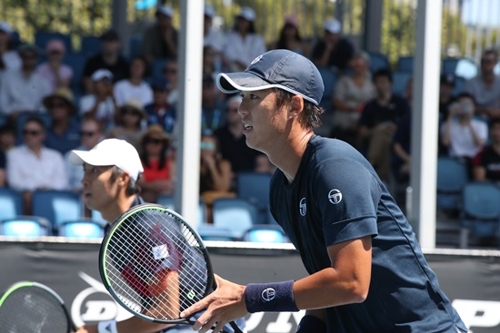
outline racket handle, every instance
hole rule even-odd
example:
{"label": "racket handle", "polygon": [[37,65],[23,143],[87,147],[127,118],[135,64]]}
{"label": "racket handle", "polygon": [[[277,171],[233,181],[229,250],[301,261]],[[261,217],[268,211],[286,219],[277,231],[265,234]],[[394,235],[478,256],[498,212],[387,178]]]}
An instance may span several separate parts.
{"label": "racket handle", "polygon": [[232,321],[229,323],[230,325],[233,329],[235,333],[243,333],[241,329],[238,327],[234,321]]}

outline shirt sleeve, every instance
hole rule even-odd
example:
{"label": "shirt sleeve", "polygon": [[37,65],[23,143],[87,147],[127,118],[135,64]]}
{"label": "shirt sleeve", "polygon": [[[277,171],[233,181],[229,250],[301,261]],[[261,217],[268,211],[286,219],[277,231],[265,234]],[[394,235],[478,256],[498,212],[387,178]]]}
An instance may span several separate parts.
{"label": "shirt sleeve", "polygon": [[14,149],[7,152],[7,182],[11,188],[17,191],[29,190],[33,190],[34,186],[28,182],[28,183],[24,181],[25,178],[22,172],[21,168],[18,167],[20,159],[20,151]]}
{"label": "shirt sleeve", "polygon": [[372,173],[360,163],[354,160],[337,158],[323,161],[317,168],[314,178],[313,185],[317,188],[312,192],[317,194],[315,201],[322,219],[325,241],[328,246],[334,244],[364,237],[377,235],[377,209],[381,194],[379,183]]}

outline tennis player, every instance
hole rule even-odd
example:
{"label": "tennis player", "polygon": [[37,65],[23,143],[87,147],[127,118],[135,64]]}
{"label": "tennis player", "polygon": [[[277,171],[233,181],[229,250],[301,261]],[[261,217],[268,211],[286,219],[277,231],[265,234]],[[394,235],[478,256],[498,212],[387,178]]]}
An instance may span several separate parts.
{"label": "tennis player", "polygon": [[202,309],[207,309],[192,328],[202,333],[206,332],[217,321],[215,332],[225,323],[248,313],[271,311],[290,311],[307,310],[299,325],[297,332],[360,333],[410,332],[443,333],[467,332],[466,328],[447,297],[440,288],[435,274],[428,265],[409,223],[370,164],[357,150],[341,140],[323,138],[314,134],[313,129],[319,125],[323,110],[319,105],[324,89],[322,78],[316,67],[305,57],[287,50],[273,50],[257,57],[244,72],[220,74],[217,80],[218,88],[225,93],[240,92],[243,100],[238,111],[243,121],[247,145],[266,154],[277,169],[271,182],[271,212],[300,253],[304,266],[310,275],[300,280],[258,284],[239,285],[217,277],[218,289],[180,315],[187,316]]}

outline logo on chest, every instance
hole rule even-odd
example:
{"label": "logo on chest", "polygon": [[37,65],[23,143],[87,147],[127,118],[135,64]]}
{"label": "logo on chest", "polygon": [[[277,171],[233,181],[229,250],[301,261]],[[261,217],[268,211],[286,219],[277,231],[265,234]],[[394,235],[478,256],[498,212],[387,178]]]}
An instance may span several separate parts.
{"label": "logo on chest", "polygon": [[299,212],[301,216],[305,216],[307,211],[306,200],[306,198],[304,197],[300,200],[299,205]]}

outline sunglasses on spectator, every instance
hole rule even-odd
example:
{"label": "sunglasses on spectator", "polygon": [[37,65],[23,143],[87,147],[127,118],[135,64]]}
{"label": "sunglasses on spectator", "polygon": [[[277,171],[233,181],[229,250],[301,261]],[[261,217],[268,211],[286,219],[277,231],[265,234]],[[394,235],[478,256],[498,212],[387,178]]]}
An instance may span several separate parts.
{"label": "sunglasses on spectator", "polygon": [[62,102],[53,102],[55,103],[51,103],[50,106],[52,108],[61,108],[66,106],[66,104]]}
{"label": "sunglasses on spectator", "polygon": [[206,150],[213,151],[215,148],[215,144],[211,142],[201,142],[200,145],[200,149],[202,150]]}
{"label": "sunglasses on spectator", "polygon": [[153,138],[146,138],[145,140],[145,144],[152,144],[157,145],[162,143],[162,140]]}
{"label": "sunglasses on spectator", "polygon": [[128,115],[126,114],[132,115],[141,116],[141,112],[135,109],[125,108],[122,111],[123,115]]}
{"label": "sunglasses on spectator", "polygon": [[27,136],[36,136],[41,134],[43,132],[40,130],[33,130],[25,129],[23,132],[24,135]]}
{"label": "sunglasses on spectator", "polygon": [[80,131],[80,135],[84,137],[91,137],[95,135],[97,133],[94,131]]}

